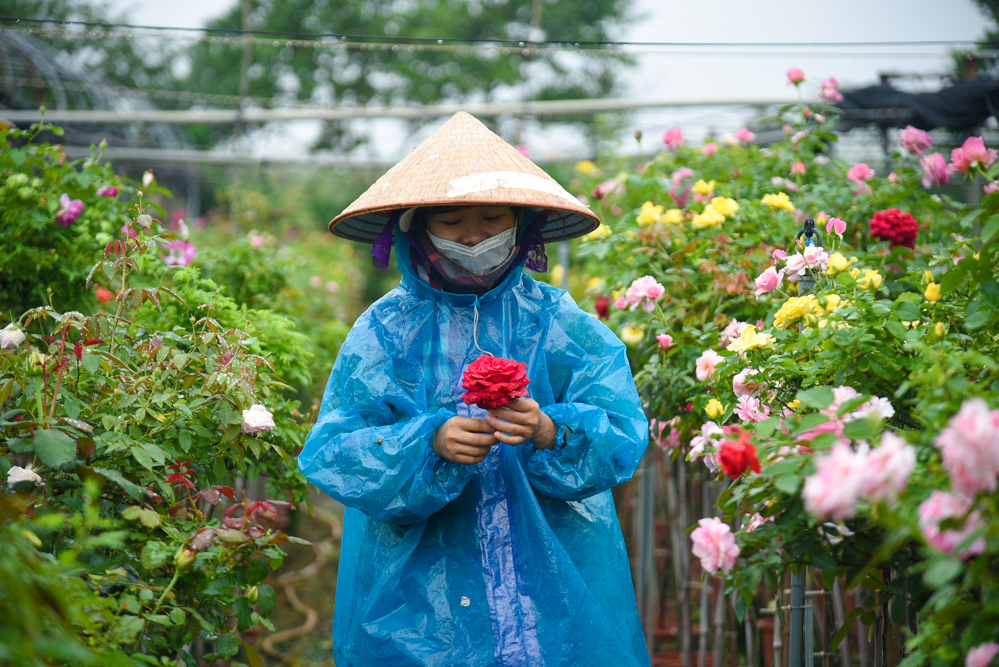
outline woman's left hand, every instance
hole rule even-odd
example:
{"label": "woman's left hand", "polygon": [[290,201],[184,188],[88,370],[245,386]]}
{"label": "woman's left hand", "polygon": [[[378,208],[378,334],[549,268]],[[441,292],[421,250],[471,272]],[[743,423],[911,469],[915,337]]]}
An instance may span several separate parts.
{"label": "woman's left hand", "polygon": [[537,449],[552,449],[555,443],[556,427],[550,417],[541,411],[538,403],[531,398],[515,398],[504,408],[490,409],[485,420],[496,430],[494,437],[505,444],[517,445],[530,440]]}

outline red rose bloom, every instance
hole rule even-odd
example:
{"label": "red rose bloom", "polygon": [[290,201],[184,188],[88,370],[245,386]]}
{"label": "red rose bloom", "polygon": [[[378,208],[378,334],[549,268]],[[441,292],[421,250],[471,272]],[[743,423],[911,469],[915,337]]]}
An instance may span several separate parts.
{"label": "red rose bloom", "polygon": [[748,431],[740,431],[738,441],[727,439],[722,442],[717,457],[718,464],[728,476],[734,479],[738,478],[748,467],[758,474],[762,470],[754,448],[750,441],[750,435]]}
{"label": "red rose bloom", "polygon": [[606,295],[601,295],[596,300],[594,304],[594,309],[599,319],[604,320],[609,319],[609,312],[610,300]]}
{"label": "red rose bloom", "polygon": [[904,212],[898,209],[890,208],[875,213],[874,217],[870,221],[870,230],[873,237],[883,241],[889,241],[892,247],[899,246],[914,248],[918,232],[918,224],[910,213]]}
{"label": "red rose bloom", "polygon": [[526,377],[526,364],[507,359],[494,357],[489,355],[483,355],[469,365],[462,379],[462,387],[469,390],[461,397],[466,404],[475,404],[484,409],[504,407],[514,398],[528,395],[526,387],[530,382]]}

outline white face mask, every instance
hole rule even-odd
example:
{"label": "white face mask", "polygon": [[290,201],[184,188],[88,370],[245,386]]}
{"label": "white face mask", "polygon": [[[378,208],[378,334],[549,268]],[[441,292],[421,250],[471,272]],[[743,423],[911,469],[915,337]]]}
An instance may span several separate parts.
{"label": "white face mask", "polygon": [[428,231],[427,236],[440,253],[448,259],[462,266],[471,273],[481,276],[489,274],[507,261],[512,255],[516,239],[516,227],[504,231],[471,247],[437,237]]}

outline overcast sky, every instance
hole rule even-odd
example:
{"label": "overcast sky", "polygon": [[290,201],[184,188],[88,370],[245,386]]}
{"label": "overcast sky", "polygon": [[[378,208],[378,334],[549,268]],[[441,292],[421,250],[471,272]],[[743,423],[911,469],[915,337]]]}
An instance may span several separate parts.
{"label": "overcast sky", "polygon": [[[639,18],[623,32],[623,41],[739,43],[754,42],[893,42],[969,40],[981,37],[989,23],[970,0],[841,0],[835,3],[813,0],[635,0],[635,13]],[[639,66],[625,75],[625,96],[684,101],[791,100],[793,93],[783,74],[791,67],[802,68],[807,74],[806,90],[811,94],[820,79],[835,75],[844,89],[875,84],[880,73],[939,74],[951,69],[948,53],[967,46],[886,45],[849,48],[816,47],[735,49],[736,53],[718,53],[720,49],[703,49],[714,53],[667,53],[660,49],[634,47]],[[200,27],[235,4],[236,0],[111,0],[114,9],[126,11],[131,23],[161,26]],[[636,113],[635,123],[648,132],[660,132],[670,125],[688,126],[693,137],[709,129],[718,132],[732,131],[744,122],[746,111],[721,113],[704,108]],[[938,79],[899,81],[900,87],[937,89]]]}

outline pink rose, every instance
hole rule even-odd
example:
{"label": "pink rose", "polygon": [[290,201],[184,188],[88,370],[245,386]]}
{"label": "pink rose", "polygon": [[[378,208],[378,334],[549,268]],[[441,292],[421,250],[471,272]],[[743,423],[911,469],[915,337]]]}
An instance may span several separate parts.
{"label": "pink rose", "polygon": [[748,323],[732,320],[719,335],[720,344],[726,346],[736,339],[740,337],[747,326],[749,326]]}
{"label": "pink rose", "polygon": [[935,439],[936,446],[941,449],[944,466],[950,474],[954,491],[970,499],[980,490],[991,493],[997,489],[997,476],[999,472],[999,410],[990,410],[984,399],[974,398],[965,401],[956,415],[950,419],[947,426]]}
{"label": "pink rose", "polygon": [[113,186],[102,186],[97,190],[96,194],[99,196],[112,197],[116,197],[119,191],[117,186],[111,185]]}
{"label": "pink rose", "polygon": [[717,443],[715,436],[724,436],[725,432],[718,424],[713,421],[707,421],[702,426],[699,432],[691,440],[691,448],[689,454],[690,460],[695,460],[703,456],[705,457],[705,463],[713,472],[717,472],[718,468],[713,454],[706,455],[706,446],[716,447]]}
{"label": "pink rose", "polygon": [[909,477],[915,468],[917,451],[900,437],[889,431],[882,433],[881,445],[868,453],[862,493],[871,502],[883,501],[894,502],[905,488]]}
{"label": "pink rose", "polygon": [[64,193],[60,198],[60,204],[62,208],[57,212],[56,221],[62,226],[67,227],[74,222],[82,211],[84,207],[83,201],[79,199],[73,200],[70,199],[69,195]]}
{"label": "pink rose", "polygon": [[855,516],[857,500],[861,494],[867,464],[865,451],[855,452],[846,443],[840,442],[835,445],[827,456],[815,458],[815,474],[806,478],[801,494],[806,510],[811,514],[820,518],[845,519]]}
{"label": "pink rose", "polygon": [[656,336],[656,340],[657,340],[662,350],[666,350],[670,348],[673,344],[673,336],[666,334],[661,334]]}
{"label": "pink rose", "polygon": [[801,161],[791,162],[790,173],[792,176],[799,175],[804,175],[806,172],[806,165]]}
{"label": "pink rose", "polygon": [[696,369],[695,373],[698,381],[704,381],[713,378],[717,371],[717,367],[726,360],[711,348],[704,351],[700,357],[695,362]]}
{"label": "pink rose", "polygon": [[832,104],[838,103],[843,101],[843,96],[836,88],[839,82],[833,77],[821,81],[820,88],[816,93],[816,97]]}
{"label": "pink rose", "polygon": [[966,173],[971,169],[976,167],[986,169],[996,162],[998,153],[995,149],[986,149],[984,139],[980,137],[969,137],[960,148],[952,149],[952,163],[948,169],[952,173],[956,171]]}
{"label": "pink rose", "polygon": [[756,394],[763,385],[762,383],[758,383],[750,379],[750,377],[759,373],[759,369],[745,368],[736,375],[733,379],[733,390],[736,395],[740,397],[745,396],[750,396]]}
{"label": "pink rose", "polygon": [[985,194],[991,194],[999,190],[999,182],[991,182],[982,187]]}
{"label": "pink rose", "polygon": [[740,143],[749,143],[755,140],[755,134],[746,128],[744,128],[739,130],[734,134],[734,138]]}
{"label": "pink rose", "polygon": [[757,288],[755,292],[756,297],[759,298],[762,294],[771,292],[780,286],[783,280],[784,274],[784,270],[778,271],[773,266],[769,267],[759,276],[755,280]]}
{"label": "pink rose", "polygon": [[[815,119],[818,123],[823,124],[826,122],[826,117],[822,114],[815,114]],[[816,158],[817,161],[820,158]]]}
{"label": "pink rose", "polygon": [[900,144],[908,152],[922,156],[925,150],[931,146],[932,142],[930,135],[926,132],[910,125],[900,131]]}
{"label": "pink rose", "polygon": [[920,158],[919,164],[923,171],[922,180],[923,186],[928,189],[935,185],[946,185],[949,181],[948,170],[946,160],[940,153],[934,153]]}
{"label": "pink rose", "polygon": [[765,523],[769,521],[773,521],[775,517],[763,517],[760,513],[755,513],[748,522],[745,529],[747,533],[752,533]]}
{"label": "pink rose", "polygon": [[678,128],[670,128],[664,133],[663,138],[666,148],[672,150],[684,144],[684,137],[682,131]]}
{"label": "pink rose", "polygon": [[836,233],[841,238],[846,229],[846,223],[840,219],[835,217],[833,217],[828,220],[826,227],[828,233]]}
{"label": "pink rose", "polygon": [[888,181],[893,184],[897,184],[898,182],[898,177],[897,173],[893,171],[892,173],[891,171],[887,177]]}
{"label": "pink rose", "polygon": [[772,253],[772,258],[776,261],[783,260],[787,260],[787,255],[785,251],[780,249],[775,249]]}
{"label": "pink rose", "polygon": [[[818,156],[813,159],[813,164],[825,165],[829,163],[829,158],[826,156]],[[820,122],[824,122],[824,119]]]}
{"label": "pink rose", "polygon": [[833,419],[837,418],[837,411],[843,404],[852,399],[860,396],[860,393],[850,386],[840,386],[833,389],[834,400],[829,406],[821,411],[821,413]]}
{"label": "pink rose", "polygon": [[991,642],[980,645],[969,650],[965,662],[965,667],[987,667],[992,660],[999,651],[999,643]]}
{"label": "pink rose", "polygon": [[719,149],[718,144],[714,142],[710,142],[702,148],[702,154],[705,156],[709,156],[715,154]]}
{"label": "pink rose", "polygon": [[756,423],[760,423],[769,417],[770,410],[769,406],[762,404],[758,398],[750,395],[741,395],[738,400],[736,409],[734,411],[737,416],[744,421]]}
{"label": "pink rose", "polygon": [[875,172],[865,163],[859,163],[852,167],[847,174],[847,178],[859,184],[864,181],[869,180],[875,176]]}
{"label": "pink rose", "polygon": [[254,249],[258,249],[264,246],[265,242],[265,237],[261,235],[251,235],[250,240],[251,245]]}
{"label": "pink rose", "polygon": [[655,308],[654,301],[658,300],[664,293],[664,288],[651,276],[648,275],[637,279],[628,288],[624,297],[629,305],[631,310],[635,310],[640,304],[646,312],[652,312]]}
{"label": "pink rose", "polygon": [[608,194],[618,188],[620,184],[616,179],[612,179],[599,184],[590,194],[596,199],[601,199]]}
{"label": "pink rose", "polygon": [[796,86],[800,84],[805,80],[805,76],[804,72],[800,69],[796,68],[792,68],[787,71],[787,78],[789,83]]}
{"label": "pink rose", "polygon": [[167,250],[168,254],[162,256],[162,260],[168,265],[181,266],[188,266],[193,259],[196,253],[196,247],[192,244],[186,241],[180,240],[176,240],[169,243],[163,244],[163,248]]}
{"label": "pink rose", "polygon": [[711,573],[729,572],[735,564],[740,553],[740,549],[736,544],[730,527],[719,519],[713,518],[703,518],[698,521],[698,527],[691,533],[692,547],[692,554],[700,559],[703,571]]}
{"label": "pink rose", "polygon": [[786,258],[786,270],[785,277],[792,282],[797,282],[799,276],[804,274],[807,269],[807,263],[804,257],[801,253],[795,253]]}
{"label": "pink rose", "polygon": [[821,80],[819,85],[823,88],[838,88],[838,80],[834,77],[828,77],[828,78]]}
{"label": "pink rose", "polygon": [[615,303],[615,309],[623,309],[628,307],[628,301],[622,295]]}
{"label": "pink rose", "polygon": [[828,261],[829,257],[827,252],[820,246],[811,245],[806,247],[802,254],[804,260],[808,268],[824,270],[828,268]]}
{"label": "pink rose", "polygon": [[804,138],[808,136],[809,132],[805,129],[794,134],[791,138],[792,144],[796,144]]}
{"label": "pink rose", "polygon": [[[980,528],[985,526],[978,511],[972,511],[965,520],[963,528],[940,530],[939,524],[946,519],[964,517],[971,505],[967,500],[957,495],[937,490],[919,505],[919,521],[924,537],[930,545],[949,555],[954,553],[955,549]],[[983,554],[986,548],[985,538],[981,536],[976,539],[962,552],[956,555],[962,558]]]}

